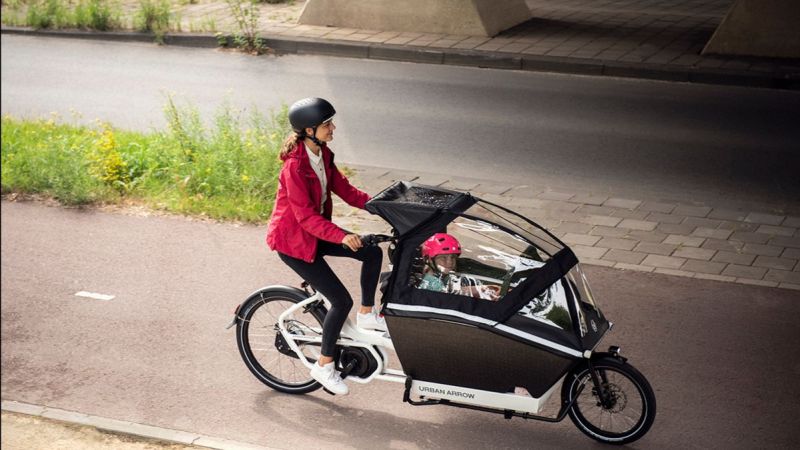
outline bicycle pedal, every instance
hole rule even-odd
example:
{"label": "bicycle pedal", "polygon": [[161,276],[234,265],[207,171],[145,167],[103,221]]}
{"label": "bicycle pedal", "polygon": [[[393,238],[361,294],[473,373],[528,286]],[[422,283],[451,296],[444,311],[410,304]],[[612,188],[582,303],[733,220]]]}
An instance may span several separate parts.
{"label": "bicycle pedal", "polygon": [[333,396],[336,396],[336,394],[324,387],[323,386],[323,391]]}

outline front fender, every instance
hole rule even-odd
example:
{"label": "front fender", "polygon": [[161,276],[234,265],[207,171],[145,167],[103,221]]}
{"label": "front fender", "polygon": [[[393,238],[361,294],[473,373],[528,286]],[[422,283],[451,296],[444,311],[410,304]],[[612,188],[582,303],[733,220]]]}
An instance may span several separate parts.
{"label": "front fender", "polygon": [[254,301],[259,301],[266,293],[284,293],[302,298],[306,298],[309,294],[303,290],[295,287],[283,285],[270,285],[256,290],[248,296],[246,300],[236,306],[234,313],[234,317],[231,322],[226,326],[226,330],[238,324],[242,319],[240,312],[244,306]]}

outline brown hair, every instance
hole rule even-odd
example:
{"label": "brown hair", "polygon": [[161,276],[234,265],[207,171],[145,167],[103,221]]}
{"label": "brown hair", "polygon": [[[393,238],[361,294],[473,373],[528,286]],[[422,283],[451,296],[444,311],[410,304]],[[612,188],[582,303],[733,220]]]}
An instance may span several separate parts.
{"label": "brown hair", "polygon": [[292,131],[286,138],[281,148],[279,155],[280,160],[285,161],[290,153],[297,147],[297,145],[303,138],[299,132]]}

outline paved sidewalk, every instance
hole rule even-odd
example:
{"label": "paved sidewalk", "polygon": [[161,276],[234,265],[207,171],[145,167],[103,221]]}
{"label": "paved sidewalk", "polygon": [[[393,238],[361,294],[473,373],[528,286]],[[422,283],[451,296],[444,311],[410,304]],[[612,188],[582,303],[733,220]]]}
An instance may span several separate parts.
{"label": "paved sidewalk", "polygon": [[[472,192],[476,196],[509,208],[543,225],[573,248],[582,263],[623,269],[745,284],[800,290],[800,203],[790,211],[773,209],[765,205],[744,208],[743,204],[731,203],[722,208],[713,205],[681,203],[677,201],[610,197],[587,192],[554,191],[527,186],[515,186],[470,179],[453,179],[443,175],[414,173],[402,171],[350,165],[355,170],[354,183],[368,192],[375,194],[397,180],[415,181],[419,183]],[[389,226],[378,218],[352,208],[341,218],[355,232],[385,232]],[[346,212],[349,207],[341,203],[335,209]]]}
{"label": "paved sidewalk", "polygon": [[[691,82],[800,89],[800,60],[710,56],[701,56],[700,52],[734,0],[689,0],[671,3],[660,0],[566,0],[555,2],[544,0],[527,0],[534,18],[492,38],[301,25],[296,23],[306,1],[298,0],[283,4],[260,4],[259,30],[269,47],[279,53],[308,53],[441,64],[465,65],[495,68],[643,78]],[[227,4],[219,0],[196,0],[195,3],[173,1],[174,25],[165,42],[176,45],[217,46],[215,32],[231,33],[237,29]],[[153,40],[149,36],[127,33],[49,32],[54,34],[125,39]],[[131,28],[139,0],[124,0],[124,20]],[[3,32],[21,32],[25,30],[5,28]]]}

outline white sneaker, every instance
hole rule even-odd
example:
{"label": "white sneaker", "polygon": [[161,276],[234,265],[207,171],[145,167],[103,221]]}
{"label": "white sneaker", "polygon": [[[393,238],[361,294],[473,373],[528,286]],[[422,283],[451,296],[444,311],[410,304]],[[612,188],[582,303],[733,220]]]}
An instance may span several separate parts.
{"label": "white sneaker", "polygon": [[357,313],[357,326],[363,329],[381,331],[387,331],[387,327],[384,318],[378,314],[375,310],[374,310],[369,313],[365,314]]}
{"label": "white sneaker", "polygon": [[322,366],[315,362],[310,372],[311,377],[320,383],[329,391],[337,395],[345,395],[349,393],[349,388],[341,378],[339,374],[335,369],[334,362],[331,362]]}

